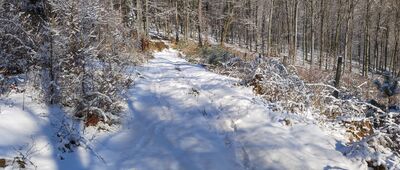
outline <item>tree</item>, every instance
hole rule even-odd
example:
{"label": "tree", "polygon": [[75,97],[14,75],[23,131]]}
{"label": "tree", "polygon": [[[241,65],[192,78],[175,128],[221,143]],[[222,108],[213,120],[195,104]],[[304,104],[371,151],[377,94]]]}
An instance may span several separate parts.
{"label": "tree", "polygon": [[324,35],[325,31],[324,33],[325,16],[325,11],[326,9],[325,4],[325,0],[321,0],[320,3],[320,34],[319,53],[320,51],[319,58],[319,69],[322,69],[322,64],[324,56],[324,44],[325,46],[324,37],[325,39]]}
{"label": "tree", "polygon": [[268,50],[267,50],[269,55],[271,55],[272,51],[271,53],[272,47],[272,29],[273,23],[272,21],[273,19],[275,0],[271,0],[271,3],[269,15],[269,19],[268,23],[269,21],[268,34]]}
{"label": "tree", "polygon": [[224,16],[223,23],[221,30],[221,34],[220,43],[221,46],[224,46],[225,41],[226,37],[227,34],[231,24],[232,23],[235,16],[235,1],[233,0],[232,1],[228,0],[230,1],[225,1],[225,6],[223,12]]}
{"label": "tree", "polygon": [[198,27],[197,25],[198,29],[198,43],[201,48],[203,44],[202,39],[202,23],[203,25],[202,20],[202,0],[198,0]]}
{"label": "tree", "polygon": [[314,0],[310,0],[309,4],[311,9],[310,11],[311,25],[310,24],[311,30],[311,46],[310,51],[311,51],[310,68],[311,69],[313,64],[314,50]]}

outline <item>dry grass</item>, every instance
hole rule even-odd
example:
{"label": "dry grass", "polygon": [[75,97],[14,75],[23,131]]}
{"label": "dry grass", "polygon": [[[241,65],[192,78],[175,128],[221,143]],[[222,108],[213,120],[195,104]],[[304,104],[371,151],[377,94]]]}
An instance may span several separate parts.
{"label": "dry grass", "polygon": [[252,61],[257,57],[258,57],[257,53],[253,52],[247,52],[243,51],[230,47],[223,47],[223,49],[224,49],[232,54],[233,54],[238,57],[244,60],[245,61]]}
{"label": "dry grass", "polygon": [[[382,79],[382,76],[377,76],[366,78],[357,73],[352,73],[346,72],[342,74],[340,87],[341,91],[347,95],[352,95],[365,101],[370,100],[374,100],[381,104],[387,104],[387,98],[383,97],[377,88],[373,83],[373,80],[378,79]],[[331,70],[326,70],[315,67],[310,70],[310,68],[299,66],[295,67],[297,73],[302,80],[306,83],[317,84],[327,84],[332,85],[335,77],[335,71]],[[197,60],[202,49],[201,47],[200,49],[196,41],[186,41],[174,45],[173,48],[177,48],[187,55],[189,60]],[[232,47],[222,47],[225,51],[230,53],[246,61],[251,61],[258,57],[256,53],[249,53],[244,50],[236,49]],[[400,96],[399,94],[398,96],[392,97],[391,101],[399,106]],[[318,102],[323,102],[321,101],[314,101],[318,106]],[[318,94],[318,91],[315,92]]]}
{"label": "dry grass", "polygon": [[[377,88],[373,83],[373,80],[377,79],[381,80],[383,76],[377,76],[368,78],[360,75],[361,74],[353,73],[346,72],[342,74],[341,81],[340,85],[342,90],[346,92],[350,92],[354,95],[361,98],[365,100],[370,100],[372,99],[377,101],[382,104],[386,104],[388,99],[381,96],[381,94]],[[311,69],[298,66],[296,68],[299,76],[307,83],[315,83],[332,84],[335,76],[335,71],[329,70],[323,70],[316,68]],[[398,104],[400,100],[400,96],[396,96],[391,99]]]}
{"label": "dry grass", "polygon": [[[214,47],[212,46],[217,46],[219,45],[213,45],[207,44],[202,47],[199,47],[197,42],[189,40],[187,41],[182,41],[176,44],[174,42],[172,48],[175,48],[180,50],[185,54],[189,56],[192,56],[197,55],[201,52],[202,48],[207,48]],[[225,51],[231,54],[244,60],[245,61],[250,61],[254,60],[257,56],[257,53],[253,52],[248,52],[231,47],[224,46],[224,47],[219,46]]]}
{"label": "dry grass", "polygon": [[350,135],[349,140],[352,142],[359,141],[364,138],[373,134],[373,126],[370,120],[362,120],[360,121],[344,121],[343,123],[347,130],[347,133]]}
{"label": "dry grass", "polygon": [[174,42],[172,48],[175,48],[180,50],[185,54],[189,56],[193,56],[199,53],[201,49],[196,42],[192,41],[187,41],[183,42],[183,41],[177,44],[175,43]]}
{"label": "dry grass", "polygon": [[149,43],[148,50],[151,51],[156,51],[160,52],[165,49],[168,48],[168,44],[167,46],[164,42],[160,41],[150,41]]}

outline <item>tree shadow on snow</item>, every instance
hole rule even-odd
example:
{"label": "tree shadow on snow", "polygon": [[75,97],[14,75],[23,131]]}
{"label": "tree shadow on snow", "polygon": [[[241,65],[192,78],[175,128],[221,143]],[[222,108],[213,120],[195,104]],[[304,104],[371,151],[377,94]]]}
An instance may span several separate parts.
{"label": "tree shadow on snow", "polygon": [[[65,112],[57,106],[45,105],[47,106],[39,106],[42,107],[46,107],[48,114],[43,113],[39,112],[32,108],[28,105],[22,106],[22,103],[14,103],[13,109],[21,110],[19,114],[24,114],[23,116],[33,122],[37,124],[38,129],[34,134],[30,134],[30,141],[22,141],[16,146],[1,146],[0,149],[8,150],[11,152],[11,148],[19,148],[19,146],[24,146],[24,148],[20,148],[22,154],[30,154],[28,155],[22,155],[27,157],[27,161],[32,161],[35,167],[37,165],[34,160],[41,160],[41,163],[45,163],[42,161],[55,165],[52,169],[59,170],[68,170],[75,169],[73,170],[87,169],[82,164],[79,156],[77,152],[63,153],[60,149],[60,137],[57,136],[57,132],[62,128],[61,124],[65,116]],[[35,146],[40,139],[45,139],[48,143],[44,146]],[[17,135],[22,135],[23,140],[28,140],[29,137],[23,134],[14,134]],[[13,133],[11,129],[7,130],[7,127],[1,127],[1,129]],[[48,150],[52,154],[48,155],[42,153]],[[29,162],[25,162],[28,167],[31,166]],[[43,167],[38,166],[37,169],[43,169]],[[27,149],[30,153],[24,153]],[[43,166],[52,166],[50,165],[40,165]],[[39,110],[46,111],[41,108]],[[38,105],[33,107],[39,107]],[[20,126],[24,126],[22,123]],[[26,130],[32,130],[31,128]],[[11,153],[7,155],[12,155]]]}
{"label": "tree shadow on snow", "polygon": [[[129,116],[134,117],[124,124],[122,130],[96,143],[96,151],[105,158],[108,168],[117,169],[137,168],[142,169],[200,169],[241,169],[235,157],[235,148],[228,145],[224,139],[225,135],[230,132],[215,128],[212,124],[206,122],[214,120],[210,120],[200,111],[207,107],[217,107],[205,102],[192,107],[186,106],[185,101],[179,100],[175,97],[164,94],[154,93],[136,86],[134,93],[129,95],[127,101]],[[92,164],[93,166],[89,169],[108,169],[97,164]],[[92,160],[93,163],[99,160]],[[192,101],[196,101],[195,96]]]}

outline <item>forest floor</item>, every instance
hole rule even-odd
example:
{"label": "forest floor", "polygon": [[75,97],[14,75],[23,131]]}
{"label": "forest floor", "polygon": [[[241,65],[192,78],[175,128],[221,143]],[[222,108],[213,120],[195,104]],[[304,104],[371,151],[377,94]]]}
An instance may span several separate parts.
{"label": "forest floor", "polygon": [[[238,86],[238,79],[216,74],[208,71],[201,66],[192,64],[179,57],[179,52],[170,48],[154,54],[154,58],[146,64],[135,69],[139,76],[129,91],[125,94],[127,110],[122,126],[111,131],[98,133],[95,129],[88,128],[81,134],[85,142],[72,153],[59,154],[59,143],[63,141],[56,135],[65,123],[61,109],[38,104],[29,96],[25,97],[20,94],[11,95],[0,101],[0,167],[3,158],[8,164],[23,157],[27,167],[36,167],[40,169],[162,169],[230,169],[367,169],[366,165],[356,160],[350,160],[341,153],[345,148],[341,137],[326,129],[322,129],[314,122],[312,117],[305,118],[294,114],[273,112],[265,101],[255,95],[250,87]],[[71,125],[71,129],[80,127]]]}

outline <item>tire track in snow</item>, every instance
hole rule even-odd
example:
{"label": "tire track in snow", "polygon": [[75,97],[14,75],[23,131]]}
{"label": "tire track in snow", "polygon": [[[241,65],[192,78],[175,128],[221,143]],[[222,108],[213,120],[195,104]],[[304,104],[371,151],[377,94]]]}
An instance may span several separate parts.
{"label": "tire track in snow", "polygon": [[[155,121],[150,125],[148,126],[147,131],[144,136],[141,137],[136,144],[135,150],[138,151],[143,148],[144,148],[154,140],[155,136],[156,135],[162,131],[163,127],[163,122],[159,121]],[[164,116],[171,115],[165,107],[168,107],[169,104],[167,102],[167,106],[164,105],[161,99],[160,90],[159,92],[160,86],[160,80],[162,76],[162,72],[160,68],[156,68],[156,77],[151,78],[150,82],[150,92],[154,94],[155,94],[154,99],[159,105],[162,111],[162,115],[160,116]],[[168,119],[172,119],[172,116],[168,116],[171,117]]]}
{"label": "tire track in snow", "polygon": [[[232,85],[238,80],[215,74],[177,57],[177,51],[167,50],[155,54],[155,58],[145,65],[142,74],[149,78],[139,80],[130,97],[134,111],[133,127],[120,137],[127,140],[135,148],[123,147],[122,151],[124,159],[116,161],[126,168],[149,169],[197,169],[224,169],[230,170],[243,169],[296,169],[300,167],[304,169],[323,169],[327,167],[341,167],[354,170],[352,163],[339,152],[335,150],[335,140],[324,133],[317,126],[303,125],[295,125],[291,127],[287,127],[276,121],[276,117],[281,117],[280,113],[271,112],[267,104],[255,96],[250,88]],[[197,95],[189,94],[192,88],[198,91]]]}

